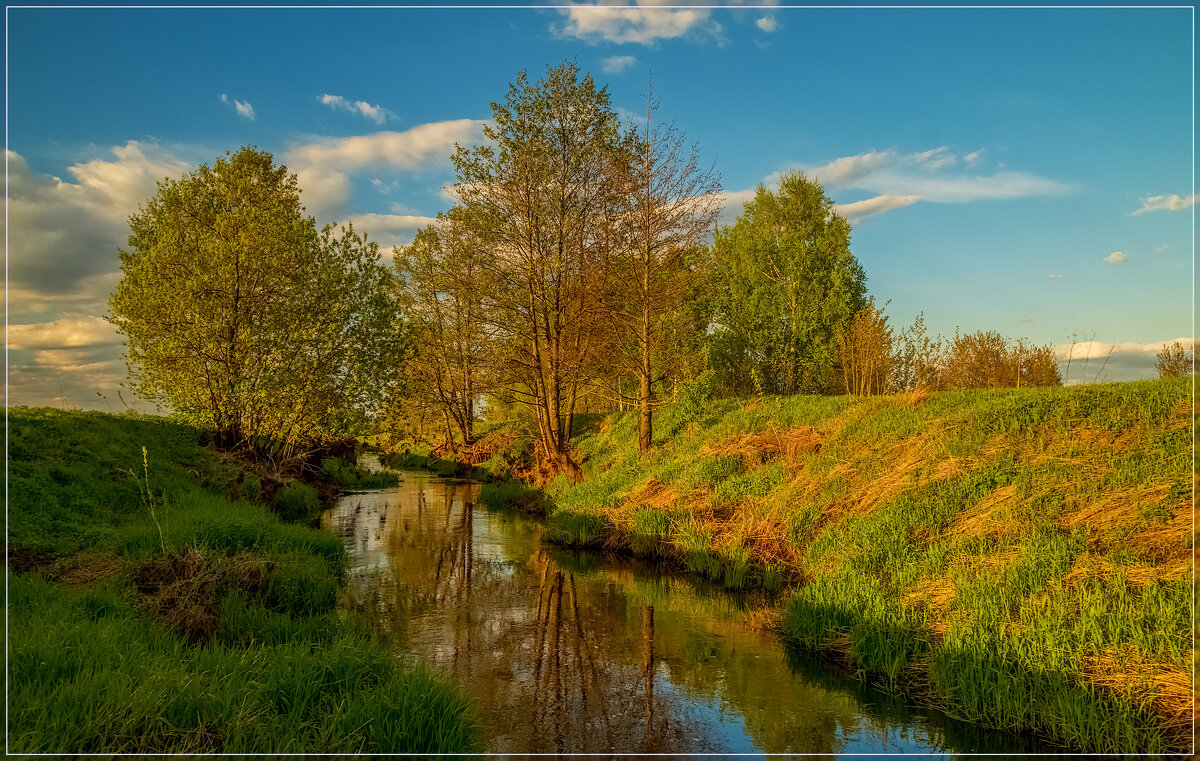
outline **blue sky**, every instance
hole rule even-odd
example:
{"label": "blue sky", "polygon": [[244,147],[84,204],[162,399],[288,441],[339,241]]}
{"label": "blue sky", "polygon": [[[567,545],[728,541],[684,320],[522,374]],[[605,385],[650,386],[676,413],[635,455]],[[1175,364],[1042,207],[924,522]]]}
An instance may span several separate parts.
{"label": "blue sky", "polygon": [[[674,120],[722,175],[728,223],[756,185],[792,168],[814,173],[854,226],[852,248],[867,272],[869,288],[899,327],[922,311],[932,332],[986,329],[1066,348],[1075,336],[1108,360],[1102,380],[1149,377],[1160,343],[1193,335],[1193,9],[825,9],[736,6],[673,8],[575,6],[513,9],[8,9],[8,293],[11,403],[116,408],[115,387],[125,378],[119,339],[100,318],[119,271],[116,250],[127,235],[123,220],[154,191],[154,183],[249,143],[265,148],[299,174],[305,202],[320,222],[353,220],[383,245],[406,243],[417,227],[450,205],[441,189],[454,179],[448,156],[454,142],[471,143],[521,68],[536,76],[569,58],[607,87],[618,110],[641,111],[650,75],[663,119]],[[1104,361],[1089,364],[1089,381]]]}

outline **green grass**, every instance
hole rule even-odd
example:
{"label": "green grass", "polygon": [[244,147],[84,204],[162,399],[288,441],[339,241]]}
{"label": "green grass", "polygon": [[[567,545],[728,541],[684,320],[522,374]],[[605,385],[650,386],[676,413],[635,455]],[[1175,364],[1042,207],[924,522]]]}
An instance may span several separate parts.
{"label": "green grass", "polygon": [[[280,518],[310,518],[318,502],[311,487],[298,485],[282,488],[271,507],[242,500],[248,483],[199,446],[196,430],[157,418],[16,408],[9,410],[9,651],[9,750],[16,753],[152,753],[451,752],[480,750],[480,731],[470,705],[453,684],[415,663],[399,660],[336,609],[346,554],[339,538]],[[147,471],[157,524],[151,517],[143,490]]]}
{"label": "green grass", "polygon": [[324,458],[321,464],[321,469],[324,475],[342,490],[353,490],[393,486],[398,483],[398,477],[395,473],[369,471],[339,458]]}
{"label": "green grass", "polygon": [[[861,676],[985,725],[1036,733],[1053,744],[1095,752],[1178,751],[1190,746],[1192,453],[1188,378],[1074,387],[939,392],[925,397],[805,397],[710,400],[698,397],[662,412],[654,451],[638,455],[636,412],[619,413],[574,441],[585,464],[582,483],[553,482],[547,489],[553,501],[545,537],[565,544],[599,546],[674,558],[686,571],[731,588],[792,586],[782,615],[785,640],[844,660]],[[763,448],[773,442],[782,445],[790,431],[808,431],[821,445],[787,453]],[[652,493],[654,506],[638,501]]]}

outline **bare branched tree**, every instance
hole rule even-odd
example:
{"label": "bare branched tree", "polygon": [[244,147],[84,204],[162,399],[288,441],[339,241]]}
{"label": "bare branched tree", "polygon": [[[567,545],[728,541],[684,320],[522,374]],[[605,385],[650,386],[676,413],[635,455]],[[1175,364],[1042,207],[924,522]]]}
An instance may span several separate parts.
{"label": "bare branched tree", "polygon": [[659,126],[652,121],[658,106],[651,93],[647,95],[645,120],[626,132],[620,166],[623,193],[621,212],[615,220],[611,298],[607,301],[607,313],[617,331],[613,355],[624,375],[632,376],[636,384],[636,397],[621,396],[620,402],[635,402],[639,410],[639,450],[645,452],[653,445],[653,413],[663,400],[656,386],[667,378],[663,354],[691,317],[686,305],[692,301],[704,270],[701,245],[710,232],[719,209],[719,181],[714,169],[701,167],[696,147],[687,145],[683,133],[672,126]]}

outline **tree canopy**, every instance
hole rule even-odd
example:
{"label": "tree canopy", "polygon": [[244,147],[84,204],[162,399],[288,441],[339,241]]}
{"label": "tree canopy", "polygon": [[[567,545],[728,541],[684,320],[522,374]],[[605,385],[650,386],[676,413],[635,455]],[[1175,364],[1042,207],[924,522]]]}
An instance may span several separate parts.
{"label": "tree canopy", "polygon": [[122,278],[110,300],[111,320],[126,337],[131,381],[141,396],[164,403],[187,417],[215,429],[225,446],[252,444],[259,436],[280,440],[290,446],[349,434],[374,413],[387,391],[384,368],[394,365],[400,339],[389,269],[380,264],[377,246],[348,227],[317,230],[313,219],[305,215],[296,178],[266,152],[247,147],[176,179],[161,180],[154,195],[130,217],[129,249],[120,251]]}
{"label": "tree canopy", "polygon": [[785,172],[777,192],[760,185],[734,224],[717,228],[714,247],[715,282],[721,287],[714,304],[713,360],[722,389],[733,394],[768,393],[788,394],[828,392],[837,384],[836,337],[865,303],[865,272],[849,250],[850,224],[835,212],[820,183],[801,172]]}
{"label": "tree canopy", "polygon": [[610,288],[607,260],[614,241],[612,223],[620,186],[613,182],[620,139],[617,120],[606,89],[597,87],[590,76],[580,77],[577,65],[566,63],[548,70],[544,79],[532,84],[524,71],[510,87],[504,103],[492,103],[493,124],[484,130],[490,144],[458,148],[453,158],[459,179],[454,187],[466,220],[489,255],[483,258],[480,276],[482,303],[493,336],[492,369],[508,394],[534,413],[543,455],[565,468],[579,469],[569,458],[570,420],[603,344],[602,304]]}

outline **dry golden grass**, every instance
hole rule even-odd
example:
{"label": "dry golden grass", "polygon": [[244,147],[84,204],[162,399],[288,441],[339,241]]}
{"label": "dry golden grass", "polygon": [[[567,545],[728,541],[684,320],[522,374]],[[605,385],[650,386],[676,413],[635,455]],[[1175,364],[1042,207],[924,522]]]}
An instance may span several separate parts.
{"label": "dry golden grass", "polygon": [[1187,566],[1190,572],[1192,549],[1187,546],[1186,538],[1193,535],[1192,507],[1190,500],[1181,500],[1175,505],[1172,518],[1165,523],[1148,526],[1137,532],[1129,541],[1130,546],[1144,556],[1157,560],[1162,566],[1176,569],[1182,564]]}
{"label": "dry golden grass", "polygon": [[824,437],[814,429],[804,427],[781,432],[768,431],[760,433],[744,434],[710,442],[700,449],[699,454],[706,456],[738,456],[748,463],[760,464],[772,456],[779,455],[790,465],[794,465],[802,454],[818,452],[824,441]]}
{"label": "dry golden grass", "polygon": [[[1089,531],[1089,547],[1108,550],[1110,545],[1122,538],[1122,531],[1139,524],[1142,506],[1162,502],[1169,492],[1170,484],[1164,482],[1155,484],[1137,484],[1105,493],[1098,499],[1083,505],[1068,505],[1059,519],[1060,525],[1068,529],[1086,527]],[[1149,533],[1154,536],[1156,530],[1152,529]]]}
{"label": "dry golden grass", "polygon": [[1134,646],[1127,645],[1118,649],[1107,649],[1099,655],[1087,657],[1083,673],[1086,679],[1099,688],[1111,691],[1132,703],[1144,705],[1164,719],[1164,725],[1168,730],[1181,731],[1191,728],[1193,719],[1193,703],[1192,676],[1187,671],[1172,664],[1156,663],[1146,660]]}
{"label": "dry golden grass", "polygon": [[671,507],[678,500],[678,494],[672,487],[652,478],[644,483],[637,486],[624,497],[623,506],[632,506],[636,508],[650,508],[663,509]]}
{"label": "dry golden grass", "polygon": [[751,630],[778,633],[782,627],[782,616],[779,608],[769,608],[765,607],[752,609],[746,612],[745,623]]}
{"label": "dry golden grass", "polygon": [[125,564],[124,560],[115,554],[102,554],[98,555],[79,556],[73,559],[70,565],[64,569],[58,577],[63,582],[69,585],[79,585],[88,584],[110,576],[124,568]]}
{"label": "dry golden grass", "polygon": [[1010,485],[998,488],[979,501],[977,504],[960,514],[947,531],[948,536],[964,539],[988,536],[1000,538],[1012,536],[1021,530],[1023,523],[1011,517],[1017,503],[1016,486]]}
{"label": "dry golden grass", "polygon": [[922,603],[931,613],[939,616],[949,610],[956,597],[956,590],[954,585],[949,579],[935,577],[921,580],[903,598],[904,605],[908,607],[914,607]]}

